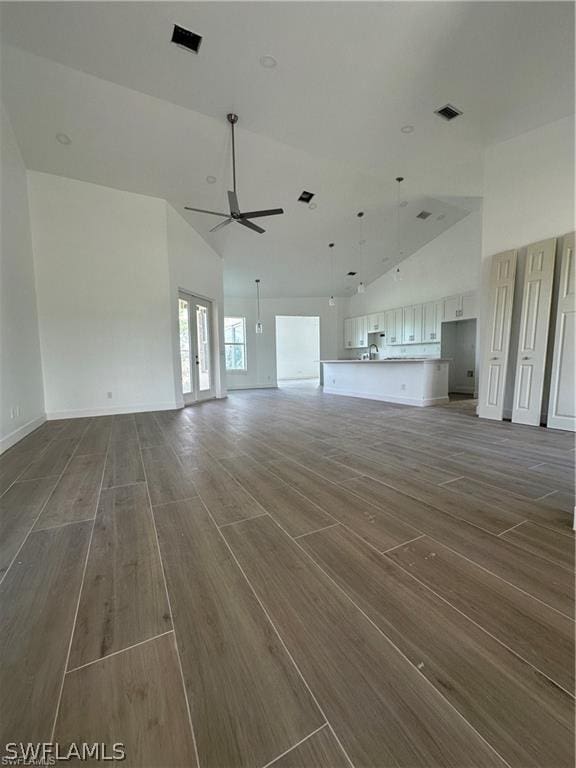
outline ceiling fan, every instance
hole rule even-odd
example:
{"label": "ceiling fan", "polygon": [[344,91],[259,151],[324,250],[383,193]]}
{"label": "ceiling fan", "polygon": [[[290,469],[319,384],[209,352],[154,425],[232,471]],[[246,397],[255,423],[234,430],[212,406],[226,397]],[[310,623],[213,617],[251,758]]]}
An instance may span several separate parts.
{"label": "ceiling fan", "polygon": [[234,222],[235,222],[260,234],[265,232],[265,230],[253,223],[250,219],[282,214],[285,212],[280,208],[246,212],[241,212],[239,206],[236,189],[236,172],[235,139],[234,127],[238,121],[238,116],[233,113],[228,113],[227,119],[231,126],[232,138],[232,161],[233,183],[233,190],[228,191],[228,198],[230,210],[229,214],[185,206],[186,210],[214,215],[225,219],[212,228],[209,232],[214,232]]}

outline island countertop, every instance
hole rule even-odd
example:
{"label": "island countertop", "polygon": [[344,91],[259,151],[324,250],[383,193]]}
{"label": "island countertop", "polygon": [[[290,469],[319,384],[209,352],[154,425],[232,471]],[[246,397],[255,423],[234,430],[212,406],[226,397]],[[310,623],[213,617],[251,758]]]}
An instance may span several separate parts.
{"label": "island countertop", "polygon": [[346,359],[324,360],[319,361],[326,364],[331,363],[363,363],[361,364],[370,363],[412,363],[429,362],[436,363],[449,362],[449,360],[442,358],[432,358],[428,357],[414,358],[405,357],[407,358],[387,358],[367,360],[355,359]]}

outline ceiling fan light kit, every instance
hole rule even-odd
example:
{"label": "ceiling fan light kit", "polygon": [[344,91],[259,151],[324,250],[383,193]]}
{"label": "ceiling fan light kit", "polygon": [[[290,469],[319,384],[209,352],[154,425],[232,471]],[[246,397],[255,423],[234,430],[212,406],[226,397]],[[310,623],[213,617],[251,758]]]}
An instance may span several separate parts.
{"label": "ceiling fan light kit", "polygon": [[251,219],[283,214],[284,212],[282,208],[271,209],[243,212],[240,209],[237,194],[236,171],[235,133],[234,128],[238,121],[238,116],[234,113],[228,113],[227,119],[231,126],[232,142],[232,161],[233,189],[228,191],[228,199],[230,211],[228,214],[214,211],[187,206],[184,206],[186,210],[217,216],[222,218],[223,220],[209,230],[215,232],[225,227],[234,222],[260,234],[264,233],[265,230],[251,221]]}

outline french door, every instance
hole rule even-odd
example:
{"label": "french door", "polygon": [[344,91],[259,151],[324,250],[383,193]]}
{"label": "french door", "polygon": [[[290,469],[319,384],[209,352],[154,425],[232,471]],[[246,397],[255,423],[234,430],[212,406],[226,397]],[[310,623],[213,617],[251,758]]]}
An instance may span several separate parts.
{"label": "french door", "polygon": [[215,397],[212,354],[211,321],[212,308],[211,302],[179,291],[178,305],[179,317],[179,341],[180,349],[182,394],[186,405]]}

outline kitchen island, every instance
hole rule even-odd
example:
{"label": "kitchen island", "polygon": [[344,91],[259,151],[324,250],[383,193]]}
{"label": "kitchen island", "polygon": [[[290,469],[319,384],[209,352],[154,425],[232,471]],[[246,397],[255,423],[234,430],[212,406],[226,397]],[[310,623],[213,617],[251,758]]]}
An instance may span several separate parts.
{"label": "kitchen island", "polygon": [[386,358],[374,360],[322,360],[324,393],[378,400],[421,407],[448,403],[448,383],[449,361],[441,358]]}

